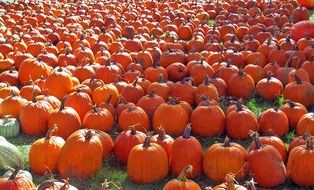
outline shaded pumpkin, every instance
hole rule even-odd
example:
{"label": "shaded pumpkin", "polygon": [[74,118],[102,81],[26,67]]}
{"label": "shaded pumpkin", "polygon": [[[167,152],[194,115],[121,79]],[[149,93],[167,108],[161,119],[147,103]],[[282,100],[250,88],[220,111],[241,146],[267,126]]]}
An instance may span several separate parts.
{"label": "shaded pumpkin", "polygon": [[237,179],[242,179],[246,176],[248,172],[246,164],[247,164],[247,158],[248,154],[244,147],[239,144],[230,142],[230,138],[226,137],[224,143],[217,143],[212,145],[206,150],[203,161],[203,170],[205,174],[209,178],[214,181],[223,181],[228,173],[235,173],[234,177]]}

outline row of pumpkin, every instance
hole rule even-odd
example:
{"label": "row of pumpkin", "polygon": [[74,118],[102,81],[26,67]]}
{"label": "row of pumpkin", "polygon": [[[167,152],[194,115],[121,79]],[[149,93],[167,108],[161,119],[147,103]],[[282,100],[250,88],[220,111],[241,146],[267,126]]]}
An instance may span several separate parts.
{"label": "row of pumpkin", "polygon": [[[40,175],[44,175],[50,172],[58,172],[63,179],[77,177],[83,179],[90,178],[100,170],[105,159],[113,152],[117,160],[127,164],[128,177],[134,182],[140,184],[147,184],[162,180],[170,173],[178,178],[177,180],[197,186],[185,177],[194,178],[204,173],[211,181],[222,182],[226,179],[227,184],[234,185],[233,180],[245,179],[249,172],[259,187],[266,188],[274,188],[284,183],[287,177],[294,183],[303,187],[314,186],[314,168],[310,165],[304,164],[311,162],[314,150],[314,138],[308,134],[293,139],[287,152],[286,146],[281,139],[275,136],[268,136],[258,137],[257,133],[251,131],[252,142],[248,151],[241,145],[231,141],[226,137],[224,143],[214,143],[203,153],[202,146],[196,138],[190,135],[191,127],[187,125],[182,136],[175,139],[165,133],[164,129],[160,129],[159,134],[152,136],[131,128],[119,134],[114,142],[109,134],[101,131],[89,129],[81,129],[75,132],[65,141],[60,137],[52,135],[57,130],[57,126],[49,130],[46,137],[36,140],[31,146],[29,154],[29,162],[32,172]],[[16,147],[8,142],[2,136],[0,149],[1,163],[1,168],[9,166],[14,167],[23,165],[20,155]],[[5,182],[14,178],[0,179],[0,190]],[[167,187],[168,183],[164,189],[172,189]],[[287,159],[287,170],[285,165]]]}

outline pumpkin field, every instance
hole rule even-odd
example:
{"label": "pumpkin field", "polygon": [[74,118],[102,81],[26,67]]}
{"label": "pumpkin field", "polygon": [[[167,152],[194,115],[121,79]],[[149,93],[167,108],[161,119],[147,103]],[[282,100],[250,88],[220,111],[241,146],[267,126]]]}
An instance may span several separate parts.
{"label": "pumpkin field", "polygon": [[12,2],[0,2],[0,190],[180,190],[236,190],[283,189],[314,189],[314,0],[59,0],[16,0]]}

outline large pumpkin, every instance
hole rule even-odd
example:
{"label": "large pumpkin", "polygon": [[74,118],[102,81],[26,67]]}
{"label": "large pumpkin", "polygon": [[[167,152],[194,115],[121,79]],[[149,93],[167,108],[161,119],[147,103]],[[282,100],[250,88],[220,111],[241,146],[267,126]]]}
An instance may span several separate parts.
{"label": "large pumpkin", "polygon": [[312,164],[311,164],[314,157],[314,152],[313,141],[309,138],[307,139],[306,140],[306,145],[303,145],[293,148],[290,153],[287,166],[288,176],[292,181],[293,182],[300,186],[305,187],[313,186],[314,184],[314,168]]}
{"label": "large pumpkin", "polygon": [[269,145],[262,145],[255,133],[252,135],[255,142],[255,149],[249,153],[248,158],[249,170],[257,183],[260,187],[265,188],[272,188],[277,186],[285,182],[286,178],[286,169],[280,154],[273,146]]}
{"label": "large pumpkin", "polygon": [[203,154],[201,145],[199,141],[194,137],[190,136],[191,129],[190,125],[187,125],[183,133],[183,135],[175,139],[170,152],[169,160],[171,173],[176,176],[180,176],[179,175],[183,168],[187,165],[192,165],[194,169],[189,175],[189,176],[193,178],[201,174],[202,172],[202,166]]}
{"label": "large pumpkin", "polygon": [[193,169],[194,168],[190,165],[189,165],[185,167],[184,167],[181,172],[179,176],[175,179],[173,179],[167,182],[168,183],[164,186],[163,190],[197,190],[201,190],[201,188],[197,183],[192,180],[187,179],[187,173],[192,171]]}
{"label": "large pumpkin", "polygon": [[168,134],[178,136],[182,134],[186,125],[187,125],[189,118],[188,119],[188,114],[184,108],[179,104],[176,103],[173,98],[170,98],[168,102],[169,103],[162,103],[155,111],[153,118],[153,125],[154,131],[157,131],[160,126],[162,126]]}
{"label": "large pumpkin", "polygon": [[61,137],[53,136],[53,133],[58,129],[56,126],[48,130],[46,137],[36,140],[31,146],[29,153],[29,163],[31,168],[33,172],[37,174],[42,175],[46,174],[48,172],[53,172],[57,171],[58,167],[58,162],[60,153],[63,146],[65,142]]}
{"label": "large pumpkin", "polygon": [[223,181],[228,173],[235,173],[235,177],[238,179],[243,179],[247,174],[247,170],[246,166],[247,162],[247,156],[248,154],[244,147],[239,144],[235,143],[231,143],[228,137],[226,137],[224,143],[218,143],[214,144],[207,149],[204,156],[203,163],[203,170],[206,175],[212,180],[217,181]]}
{"label": "large pumpkin", "polygon": [[58,170],[62,178],[73,177],[78,177],[83,179],[90,178],[94,174],[100,170],[102,166],[103,150],[102,143],[100,139],[93,130],[81,129],[72,134],[67,140],[62,148],[60,153],[58,166]]}
{"label": "large pumpkin", "polygon": [[168,158],[166,153],[164,149],[159,145],[155,143],[150,143],[150,137],[146,137],[144,144],[139,144],[132,148],[129,154],[127,165],[127,172],[130,179],[136,183],[142,184],[146,184],[161,180],[167,176],[169,168],[168,163]]}
{"label": "large pumpkin", "polygon": [[[295,24],[291,27],[291,38],[296,41],[304,37],[309,36],[313,38],[314,36],[314,31],[313,29],[314,25],[314,21],[310,21],[308,20],[306,21],[301,21]],[[310,1],[311,1],[313,7],[313,0],[300,0],[300,1],[304,2],[308,2],[310,5]]]}

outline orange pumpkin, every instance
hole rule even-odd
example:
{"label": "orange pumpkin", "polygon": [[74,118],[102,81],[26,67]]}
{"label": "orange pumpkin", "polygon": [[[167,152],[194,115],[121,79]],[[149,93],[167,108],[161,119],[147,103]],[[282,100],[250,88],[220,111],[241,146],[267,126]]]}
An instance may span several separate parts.
{"label": "orange pumpkin", "polygon": [[84,179],[90,178],[94,174],[100,170],[102,166],[103,150],[102,143],[99,137],[95,133],[95,131],[87,129],[81,129],[72,134],[67,140],[61,150],[59,158],[58,169],[59,173],[62,178],[74,177],[78,177]]}
{"label": "orange pumpkin", "polygon": [[29,153],[29,163],[31,168],[33,172],[40,175],[44,175],[48,172],[56,172],[58,168],[58,162],[60,153],[63,146],[65,142],[61,137],[53,136],[53,133],[58,129],[56,124],[54,128],[49,129],[46,135],[46,137],[36,140],[31,146]]}

